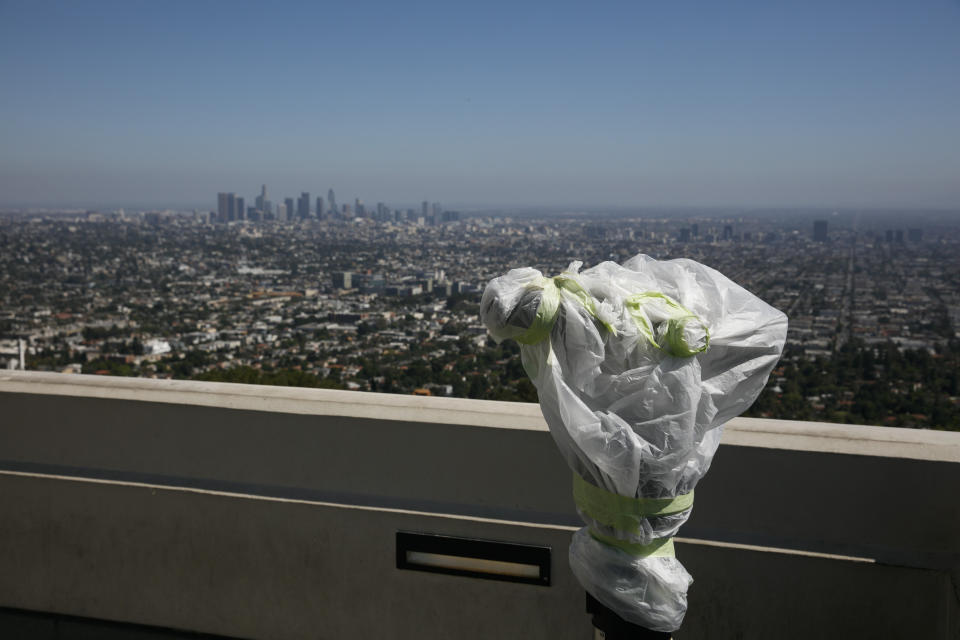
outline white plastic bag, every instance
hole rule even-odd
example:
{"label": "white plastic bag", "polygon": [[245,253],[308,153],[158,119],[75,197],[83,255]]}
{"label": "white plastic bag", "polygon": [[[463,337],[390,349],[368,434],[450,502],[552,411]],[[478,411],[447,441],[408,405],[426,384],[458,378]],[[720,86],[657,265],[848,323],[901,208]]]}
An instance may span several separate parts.
{"label": "white plastic bag", "polygon": [[680,627],[686,608],[686,591],[692,579],[673,554],[672,537],[690,514],[694,488],[709,466],[720,440],[723,424],[749,407],[761,390],[782,352],[787,330],[787,317],[714,270],[691,260],[658,261],[641,254],[621,266],[608,261],[578,274],[580,263],[573,263],[563,275],[548,279],[532,268],[514,270],[488,283],[481,304],[481,317],[495,340],[514,339],[520,342],[523,365],[538,390],[541,409],[556,442],[575,475],[575,499],[586,526],[575,534],[570,549],[571,567],[585,589],[622,618],[653,630],[672,631]]}

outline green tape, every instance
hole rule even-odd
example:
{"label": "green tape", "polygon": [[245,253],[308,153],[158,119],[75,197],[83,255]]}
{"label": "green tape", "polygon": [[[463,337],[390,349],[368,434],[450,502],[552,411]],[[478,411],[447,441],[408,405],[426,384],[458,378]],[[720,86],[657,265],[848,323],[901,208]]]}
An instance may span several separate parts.
{"label": "green tape", "polygon": [[[648,291],[627,297],[624,301],[624,305],[629,315],[635,322],[641,335],[655,348],[664,350],[676,357],[688,357],[707,350],[709,343],[709,328],[698,316],[670,297],[660,292]],[[667,326],[661,341],[658,340],[643,307],[652,303],[664,306],[668,317],[666,321]],[[693,349],[687,341],[684,329],[690,321],[699,323],[705,332],[705,339],[703,347]]]}
{"label": "green tape", "polygon": [[560,293],[552,279],[544,278],[528,286],[532,288],[542,288],[542,293],[540,303],[537,309],[534,319],[529,328],[516,338],[518,343],[530,345],[537,344],[548,337],[558,314],[560,299]]}
{"label": "green tape", "polygon": [[589,483],[578,474],[573,473],[573,491],[575,503],[581,511],[595,521],[618,530],[631,534],[640,534],[640,520],[647,517],[669,515],[688,510],[693,506],[694,492],[671,498],[632,498],[613,493]]}
{"label": "green tape", "polygon": [[653,329],[645,313],[642,309],[643,303],[639,296],[632,296],[624,300],[624,305],[628,313],[637,325],[642,336],[654,347],[658,349],[661,348],[656,340]]}
{"label": "green tape", "polygon": [[518,343],[530,345],[537,344],[549,336],[559,312],[561,294],[578,302],[609,332],[616,335],[616,330],[613,326],[599,318],[594,298],[571,276],[561,274],[552,278],[541,278],[527,286],[542,289],[541,299],[531,326],[516,338]]}
{"label": "green tape", "polygon": [[[693,315],[669,319],[667,329],[665,335],[665,340],[668,346],[667,351],[672,355],[679,357],[688,357],[704,351],[709,347],[709,331],[705,324],[701,322],[697,316]],[[691,349],[687,341],[684,330],[686,325],[691,321],[700,322],[705,332],[705,341],[703,347],[696,349]]]}

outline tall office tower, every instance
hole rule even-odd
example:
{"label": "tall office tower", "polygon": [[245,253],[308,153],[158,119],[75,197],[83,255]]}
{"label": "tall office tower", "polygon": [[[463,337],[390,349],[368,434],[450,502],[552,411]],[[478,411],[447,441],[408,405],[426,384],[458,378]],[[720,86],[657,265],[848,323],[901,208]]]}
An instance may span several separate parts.
{"label": "tall office tower", "polygon": [[322,220],[326,219],[326,213],[323,207],[324,203],[323,198],[319,196],[316,199],[316,215],[317,219]]}
{"label": "tall office tower", "polygon": [[310,216],[310,196],[308,192],[302,192],[298,201],[297,216],[300,219],[308,219]]}
{"label": "tall office tower", "polygon": [[236,197],[234,203],[234,214],[233,219],[238,221],[246,219],[245,200],[243,197]]}
{"label": "tall office tower", "polygon": [[441,217],[442,213],[442,208],[440,202],[433,202],[431,209],[431,213],[435,220],[439,221]]}
{"label": "tall office tower", "polygon": [[354,208],[356,217],[362,218],[365,217],[365,208],[362,202],[359,198],[355,198]]}
{"label": "tall office tower", "polygon": [[226,203],[227,203],[226,210],[226,217],[225,221],[228,222],[232,221],[236,219],[236,194],[231,192],[227,194]]}
{"label": "tall office tower", "polygon": [[285,204],[278,204],[276,208],[276,213],[275,217],[277,221],[283,222],[287,220],[287,208]]}
{"label": "tall office tower", "polygon": [[426,200],[422,202],[421,209],[421,214],[423,218],[427,218],[428,216],[429,209],[429,205],[427,201]]}
{"label": "tall office tower", "polygon": [[815,220],[813,224],[813,240],[817,242],[826,242],[828,234],[828,221],[824,220]]}
{"label": "tall office tower", "polygon": [[338,210],[333,189],[332,188],[328,190],[328,194],[327,199],[330,212],[336,217]]}
{"label": "tall office tower", "polygon": [[256,197],[255,202],[255,208],[262,211],[266,211],[267,196],[267,188],[265,184],[262,184],[261,194]]}
{"label": "tall office tower", "polygon": [[339,289],[349,289],[353,288],[352,277],[352,272],[346,271],[341,272],[334,272],[332,275],[332,283],[334,288]]}
{"label": "tall office tower", "polygon": [[383,202],[378,202],[376,206],[376,220],[381,221],[386,221],[387,217],[386,212],[386,207]]}
{"label": "tall office tower", "polygon": [[732,239],[733,235],[733,227],[730,225],[725,225],[723,231],[723,239],[728,240]]}
{"label": "tall office tower", "polygon": [[296,213],[295,204],[293,198],[285,198],[284,202],[286,210],[286,220],[292,220]]}
{"label": "tall office tower", "polygon": [[699,227],[697,223],[693,223],[691,226],[691,234],[693,238],[697,238],[699,235]]}
{"label": "tall office tower", "polygon": [[215,221],[218,222],[226,222],[229,218],[229,197],[231,194],[224,192],[218,192],[218,202],[217,215]]}

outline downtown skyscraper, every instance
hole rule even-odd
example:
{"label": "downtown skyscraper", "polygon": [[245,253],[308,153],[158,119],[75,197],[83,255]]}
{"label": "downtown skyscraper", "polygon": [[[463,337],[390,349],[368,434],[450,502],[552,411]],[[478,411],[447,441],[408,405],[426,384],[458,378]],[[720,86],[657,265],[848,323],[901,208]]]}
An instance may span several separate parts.
{"label": "downtown skyscraper", "polygon": [[327,197],[329,209],[333,216],[336,216],[338,213],[335,196],[332,187],[328,191],[328,195]]}
{"label": "downtown skyscraper", "polygon": [[267,186],[262,184],[261,194],[256,197],[255,202],[255,208],[263,214],[270,214],[272,207],[267,195]]}
{"label": "downtown skyscraper", "polygon": [[297,218],[303,220],[310,218],[310,196],[309,192],[302,192],[297,204]]}
{"label": "downtown skyscraper", "polygon": [[230,222],[238,220],[243,220],[247,217],[244,208],[244,198],[236,196],[234,192],[220,192],[218,195],[217,222]]}

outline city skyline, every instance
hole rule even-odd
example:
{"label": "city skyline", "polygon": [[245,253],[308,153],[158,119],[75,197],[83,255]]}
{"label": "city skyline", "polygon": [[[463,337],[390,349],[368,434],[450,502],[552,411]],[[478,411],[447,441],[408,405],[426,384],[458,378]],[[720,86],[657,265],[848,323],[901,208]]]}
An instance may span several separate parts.
{"label": "city skyline", "polygon": [[[217,192],[216,209],[210,211],[210,220],[214,222],[257,221],[334,220],[349,220],[355,218],[367,218],[379,222],[410,221],[434,225],[459,220],[461,212],[444,209],[439,202],[421,201],[419,208],[405,206],[395,207],[379,201],[374,205],[367,206],[359,197],[355,197],[353,206],[347,203],[338,205],[333,188],[328,189],[326,202],[321,195],[312,201],[310,191],[303,191],[298,198],[286,197],[275,203],[269,199],[267,185],[262,183],[260,193],[253,201],[253,206],[246,206],[246,198],[234,192]],[[194,213],[199,214],[202,209],[195,209]]]}
{"label": "city skyline", "polygon": [[255,4],[233,3],[231,12],[193,3],[4,3],[0,8],[0,81],[10,89],[0,107],[0,207],[138,207],[209,208],[209,194],[265,182],[287,195],[322,181],[375,202],[417,203],[427,194],[455,208],[503,206],[597,206],[901,208],[947,209],[960,207],[960,72],[960,4],[949,1],[766,4],[755,0],[726,8],[702,1],[676,6],[613,3],[591,8],[560,3],[546,12],[536,5],[422,3],[414,7],[372,1],[334,7],[288,1],[263,12]]}

